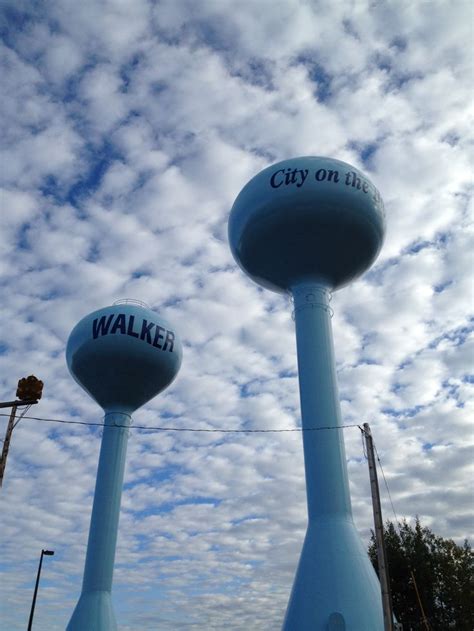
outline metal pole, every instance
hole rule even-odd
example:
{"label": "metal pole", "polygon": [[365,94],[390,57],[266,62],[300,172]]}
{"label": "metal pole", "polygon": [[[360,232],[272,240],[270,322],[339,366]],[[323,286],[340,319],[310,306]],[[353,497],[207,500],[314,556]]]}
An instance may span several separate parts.
{"label": "metal pole", "polygon": [[384,620],[384,631],[393,631],[393,614],[387,558],[384,540],[383,523],[378,482],[372,437],[368,423],[364,423],[364,434],[366,443],[372,499],[377,554]]}
{"label": "metal pole", "polygon": [[0,461],[0,488],[2,487],[5,468],[12,434],[14,426],[14,422],[17,408],[17,404],[13,403],[12,408],[7,428],[3,446],[2,453]]}
{"label": "metal pole", "polygon": [[0,409],[1,409],[14,406],[18,407],[25,406],[30,406],[38,403],[38,399],[32,399],[18,400],[18,399],[14,401],[0,402]]}
{"label": "metal pole", "polygon": [[43,549],[41,552],[39,565],[37,575],[35,587],[32,604],[30,614],[28,626],[28,631],[32,631],[32,625],[35,606],[37,596],[38,588],[40,577],[44,552]]}
{"label": "metal pole", "polygon": [[83,582],[81,595],[67,627],[67,631],[111,631],[117,628],[111,600],[111,592],[118,527],[128,435],[131,418],[129,414],[117,412],[106,413],[104,420],[105,425],[102,439],[87,550]]}

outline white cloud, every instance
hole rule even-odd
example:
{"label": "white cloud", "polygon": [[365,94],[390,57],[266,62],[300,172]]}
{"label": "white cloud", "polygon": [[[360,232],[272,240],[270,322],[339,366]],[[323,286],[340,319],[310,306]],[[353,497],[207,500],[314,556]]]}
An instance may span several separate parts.
{"label": "white cloud", "polygon": [[[287,298],[258,289],[234,263],[227,242],[227,215],[240,188],[264,166],[291,155],[330,155],[361,167],[379,188],[386,203],[388,232],[379,260],[365,277],[333,295],[333,326],[344,423],[370,422],[398,516],[413,519],[416,514],[438,534],[460,540],[473,534],[467,509],[472,457],[472,383],[469,372],[472,356],[472,214],[469,209],[471,28],[467,3],[398,3],[396,8],[378,3],[241,2],[238,8],[229,2],[88,2],[59,2],[36,8],[18,2],[3,49],[3,132],[0,260],[2,303],[0,338],[2,400],[12,399],[18,377],[33,373],[45,381],[44,397],[30,415],[100,423],[102,413],[69,376],[63,353],[69,332],[82,316],[123,296],[144,300],[174,324],[185,342],[183,367],[172,387],[135,414],[134,425],[208,429],[296,429],[299,425],[298,386],[292,308]],[[269,629],[281,625],[306,526],[304,467],[300,433],[236,434],[153,432],[131,429],[114,582],[114,606],[123,629]],[[36,629],[61,629],[69,619],[80,589],[101,430],[23,419],[15,429],[2,492],[7,509],[0,540],[5,568],[0,619],[5,629],[23,629],[28,615],[39,551],[50,546],[57,553],[45,561],[35,619]],[[345,429],[354,516],[365,541],[371,525],[368,479],[358,428]],[[392,518],[388,496],[382,487],[385,517]]]}

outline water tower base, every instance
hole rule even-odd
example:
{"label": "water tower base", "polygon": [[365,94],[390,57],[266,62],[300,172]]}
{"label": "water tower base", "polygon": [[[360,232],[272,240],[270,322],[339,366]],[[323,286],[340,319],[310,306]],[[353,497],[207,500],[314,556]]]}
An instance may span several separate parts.
{"label": "water tower base", "polygon": [[82,593],[73,613],[70,621],[65,631],[117,631],[117,625],[112,606],[111,593],[107,591],[91,591]]}
{"label": "water tower base", "polygon": [[384,628],[380,584],[352,520],[347,518],[331,517],[310,522],[305,539],[282,631],[380,631]]}

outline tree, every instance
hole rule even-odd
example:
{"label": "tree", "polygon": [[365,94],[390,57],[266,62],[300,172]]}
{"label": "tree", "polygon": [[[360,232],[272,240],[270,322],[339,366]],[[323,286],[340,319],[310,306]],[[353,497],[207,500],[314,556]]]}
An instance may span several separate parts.
{"label": "tree", "polygon": [[[404,521],[397,526],[388,520],[384,531],[394,612],[399,622],[403,624],[404,631],[426,631],[427,627],[424,620],[413,582],[412,573],[415,577],[422,606],[431,631],[474,631],[474,556],[467,539],[461,547],[452,540],[436,536],[428,527],[422,527],[417,517],[414,527]],[[378,571],[375,537],[373,533],[368,552],[374,568]]]}

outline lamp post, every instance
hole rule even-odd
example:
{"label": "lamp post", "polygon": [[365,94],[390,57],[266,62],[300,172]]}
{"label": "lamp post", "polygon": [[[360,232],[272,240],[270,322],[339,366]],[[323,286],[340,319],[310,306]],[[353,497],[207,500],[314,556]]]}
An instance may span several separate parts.
{"label": "lamp post", "polygon": [[28,627],[28,631],[32,631],[32,625],[35,606],[36,601],[39,582],[41,572],[43,556],[45,555],[50,556],[54,555],[54,551],[50,550],[43,550],[42,548],[40,559],[37,575],[34,593],[29,620]]}

